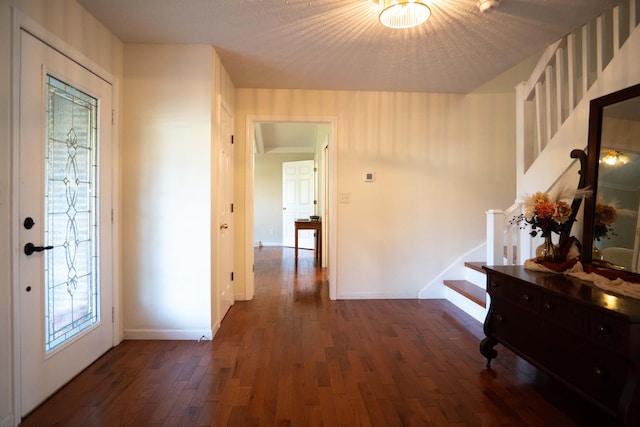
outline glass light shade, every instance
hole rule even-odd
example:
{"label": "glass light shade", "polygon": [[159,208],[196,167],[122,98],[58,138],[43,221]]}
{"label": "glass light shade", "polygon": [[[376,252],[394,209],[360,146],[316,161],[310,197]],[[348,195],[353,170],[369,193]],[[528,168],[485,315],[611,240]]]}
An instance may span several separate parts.
{"label": "glass light shade", "polygon": [[602,150],[602,153],[607,153],[601,157],[600,162],[603,162],[611,166],[614,166],[622,164],[627,164],[630,160],[628,156],[618,151],[614,150]]}
{"label": "glass light shade", "polygon": [[478,7],[481,12],[486,12],[490,9],[495,8],[500,4],[500,0],[480,0],[478,4]]}
{"label": "glass light shade", "polygon": [[379,20],[385,26],[391,28],[408,28],[419,25],[426,21],[431,16],[431,10],[423,1],[415,0],[379,0],[380,9]]}

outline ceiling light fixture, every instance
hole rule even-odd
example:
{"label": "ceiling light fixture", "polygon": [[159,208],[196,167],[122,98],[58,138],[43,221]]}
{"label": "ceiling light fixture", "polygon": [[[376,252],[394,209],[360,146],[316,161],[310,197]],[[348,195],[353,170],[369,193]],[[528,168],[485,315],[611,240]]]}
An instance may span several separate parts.
{"label": "ceiling light fixture", "polygon": [[478,3],[478,7],[481,12],[485,12],[489,10],[490,9],[495,8],[500,5],[500,0],[480,0]]}
{"label": "ceiling light fixture", "polygon": [[422,24],[431,16],[431,10],[424,1],[416,0],[379,0],[380,10],[379,19],[382,24],[387,27],[396,29],[409,28]]}

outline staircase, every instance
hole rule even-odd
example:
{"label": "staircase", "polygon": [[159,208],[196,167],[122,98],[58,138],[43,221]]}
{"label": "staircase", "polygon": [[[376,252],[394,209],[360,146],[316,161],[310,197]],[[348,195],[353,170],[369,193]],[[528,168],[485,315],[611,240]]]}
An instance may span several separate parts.
{"label": "staircase", "polygon": [[[623,0],[619,5],[553,44],[546,49],[528,81],[516,87],[517,151],[516,177],[518,194],[532,194],[536,191],[548,191],[570,167],[574,161],[568,157],[573,148],[585,148],[587,141],[588,106],[589,100],[640,82],[635,52],[640,48],[640,34],[638,28],[640,17],[640,0]],[[489,306],[489,297],[486,291],[486,276],[482,266],[512,264],[519,265],[532,256],[532,248],[536,246],[529,234],[512,226],[508,219],[521,212],[521,201],[517,201],[507,210],[491,210],[487,212],[486,262],[469,262],[463,256],[464,274],[458,264],[441,274],[444,297],[480,322],[484,322]],[[423,295],[438,295],[437,291],[423,291]],[[576,141],[583,141],[583,147],[575,147]],[[461,275],[462,279],[447,279]],[[557,153],[567,153],[564,158]]]}
{"label": "staircase", "polygon": [[465,262],[465,277],[461,280],[444,280],[445,292],[445,298],[457,306],[480,322],[484,322],[489,306],[489,297],[486,291],[486,274],[482,267],[487,264],[483,262]]}

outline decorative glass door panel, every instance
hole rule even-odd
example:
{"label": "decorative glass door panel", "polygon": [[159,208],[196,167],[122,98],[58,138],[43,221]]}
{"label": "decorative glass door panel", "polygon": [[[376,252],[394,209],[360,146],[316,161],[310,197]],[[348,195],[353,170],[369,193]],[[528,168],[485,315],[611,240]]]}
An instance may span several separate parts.
{"label": "decorative glass door panel", "polygon": [[17,235],[20,250],[15,255],[18,265],[16,288],[18,321],[16,329],[20,343],[20,357],[16,359],[20,385],[20,415],[24,416],[112,347],[115,340],[114,331],[113,278],[112,247],[112,171],[116,169],[112,161],[112,107],[113,87],[108,81],[26,32],[20,31],[19,114],[19,143],[17,147],[18,202]]}
{"label": "decorative glass door panel", "polygon": [[99,321],[99,301],[97,269],[97,247],[96,182],[97,171],[96,158],[97,100],[60,80],[48,75],[46,81],[46,132],[44,204],[45,245],[54,247],[45,252],[45,284],[45,348],[47,353]]}

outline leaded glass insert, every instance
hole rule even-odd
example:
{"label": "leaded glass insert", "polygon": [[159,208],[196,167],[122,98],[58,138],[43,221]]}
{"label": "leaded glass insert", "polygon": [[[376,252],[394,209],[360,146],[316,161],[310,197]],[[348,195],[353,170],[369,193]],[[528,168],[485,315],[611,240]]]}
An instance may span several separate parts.
{"label": "leaded glass insert", "polygon": [[99,321],[97,221],[96,150],[98,102],[95,98],[51,76],[47,76],[45,180],[45,243],[54,247],[45,253],[45,348],[47,353]]}

